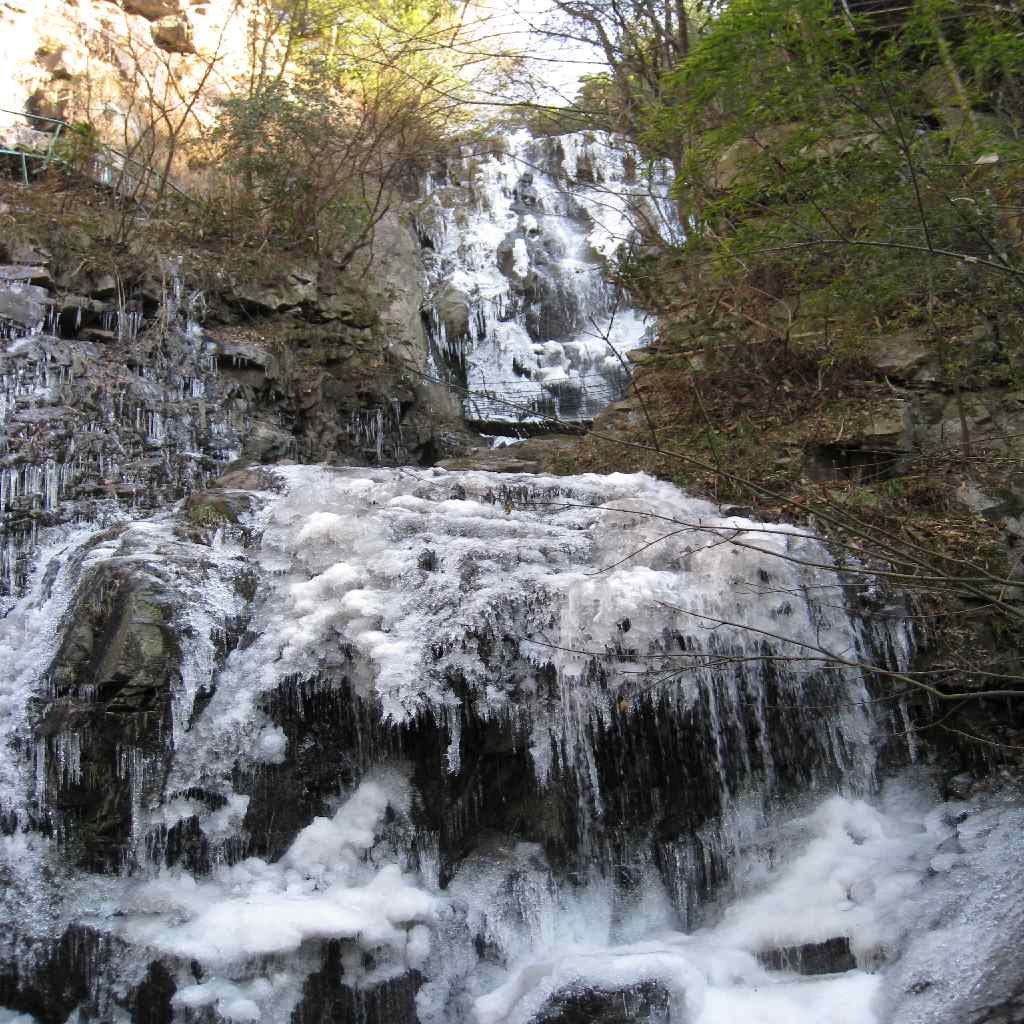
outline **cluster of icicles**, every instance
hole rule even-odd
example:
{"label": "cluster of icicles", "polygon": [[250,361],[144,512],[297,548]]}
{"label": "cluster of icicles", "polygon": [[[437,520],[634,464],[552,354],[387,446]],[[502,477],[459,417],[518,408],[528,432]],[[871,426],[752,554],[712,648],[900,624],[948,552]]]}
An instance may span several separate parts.
{"label": "cluster of icicles", "polygon": [[[843,770],[845,793],[807,793],[783,815],[771,801],[772,764],[795,753],[774,749],[757,688],[730,693],[719,668],[674,673],[672,634],[704,635],[709,661],[756,658],[766,634],[785,635],[784,650],[831,652],[853,664],[864,651],[866,632],[841,606],[842,582],[819,543],[799,529],[720,516],[718,509],[644,476],[544,478],[420,470],[368,470],[292,467],[276,471],[285,493],[259,493],[246,528],[260,539],[253,550],[222,534],[208,547],[180,537],[173,512],[133,522],[118,536],[88,527],[50,532],[28,593],[0,623],[0,656],[8,667],[0,711],[5,749],[26,744],[31,698],[45,691],[45,666],[56,650],[77,587],[109,559],[160,565],[181,600],[182,684],[173,696],[172,757],[159,797],[151,800],[153,765],[125,749],[121,773],[133,792],[133,854],[120,877],[85,875],[62,866],[58,836],[20,829],[0,840],[7,886],[1,910],[29,943],[81,922],[126,944],[117,961],[97,969],[95,1001],[137,982],[154,957],[174,972],[176,1013],[209,1008],[221,1021],[287,1021],[325,940],[342,939],[345,983],[366,991],[417,970],[422,977],[415,1011],[422,1024],[524,1024],[547,1019],[574,992],[657,993],[657,1021],[714,1024],[736,1021],[860,1024],[942,1018],[900,1014],[883,966],[906,946],[901,964],[921,967],[910,937],[923,905],[937,916],[971,895],[961,883],[973,873],[1013,872],[1020,843],[1020,814],[937,806],[924,777],[909,775],[878,790],[874,748],[880,724],[858,667],[842,668],[839,708],[820,719],[820,750]],[[415,834],[417,794],[406,764],[382,749],[353,790],[337,792],[336,811],[301,828],[280,860],[231,860],[226,850],[244,827],[249,797],[233,788],[238,768],[283,763],[295,754],[283,729],[262,710],[261,698],[292,678],[317,678],[326,686],[342,671],[382,721],[400,725],[429,709],[448,732],[445,771],[460,772],[460,706],[472,695],[474,715],[515,717],[541,786],[570,774],[579,793],[583,849],[593,868],[566,880],[548,865],[541,847],[509,839],[469,854],[440,886],[436,836]],[[756,721],[741,755],[768,766],[758,785],[728,797],[714,830],[719,854],[732,859],[731,902],[696,930],[682,931],[679,900],[651,861],[641,862],[625,887],[601,859],[602,799],[594,725],[622,713],[651,686],[663,690],[663,716],[712,699],[723,736],[746,714]],[[0,791],[6,814],[46,797],[37,783],[56,757],[59,777],[72,783],[80,770],[82,739],[70,734],[3,768]],[[146,860],[147,835],[194,815],[215,854],[208,876]],[[857,965],[844,973],[810,978],[765,966],[767,952],[844,939]],[[246,644],[217,668],[216,641],[243,601],[231,581],[253,559],[261,575]],[[516,638],[517,679],[494,673],[464,637],[490,631]],[[781,690],[797,702],[817,667],[794,655]],[[966,965],[929,989],[927,1013],[946,1012]],[[897,629],[888,638],[898,658],[908,639]],[[192,713],[200,690],[214,694],[197,718]],[[605,669],[601,685],[589,668],[598,654]],[[186,795],[217,793],[216,806]],[[458,697],[449,685],[455,674],[466,684]]]}

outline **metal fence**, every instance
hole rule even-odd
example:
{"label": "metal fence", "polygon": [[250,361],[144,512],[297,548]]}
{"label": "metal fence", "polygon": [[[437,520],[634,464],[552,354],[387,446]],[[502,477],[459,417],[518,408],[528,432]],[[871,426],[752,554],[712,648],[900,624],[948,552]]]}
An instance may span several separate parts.
{"label": "metal fence", "polygon": [[31,182],[30,161],[40,162],[44,167],[55,164],[80,172],[98,184],[128,192],[135,200],[140,198],[139,193],[165,193],[169,191],[188,202],[194,201],[190,195],[171,180],[147,165],[98,140],[94,142],[95,149],[84,166],[72,164],[62,153],[60,143],[62,138],[68,139],[76,130],[74,126],[63,120],[0,107],[0,113],[10,114],[28,121],[30,127],[37,124],[48,126],[34,129],[49,137],[45,150],[16,149],[0,146],[0,155],[13,157],[20,166],[23,182],[27,185]]}

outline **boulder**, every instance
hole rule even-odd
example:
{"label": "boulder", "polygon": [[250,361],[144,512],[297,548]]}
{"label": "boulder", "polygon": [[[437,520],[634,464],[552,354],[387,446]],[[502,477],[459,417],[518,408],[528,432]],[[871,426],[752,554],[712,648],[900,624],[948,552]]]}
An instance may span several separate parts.
{"label": "boulder", "polygon": [[913,449],[911,403],[901,398],[893,397],[875,405],[871,410],[865,423],[861,425],[857,431],[857,438],[862,448],[908,451]]}
{"label": "boulder", "polygon": [[152,42],[159,48],[171,53],[182,54],[192,54],[196,53],[190,25],[184,18],[173,16],[161,18],[153,23],[151,30]]}
{"label": "boulder", "polygon": [[246,490],[223,487],[193,492],[185,502],[186,517],[191,524],[202,529],[213,530],[226,526],[237,526],[242,517],[255,511],[259,504],[257,497]]}
{"label": "boulder", "polygon": [[242,458],[261,463],[274,463],[283,461],[293,455],[297,446],[294,436],[286,431],[266,422],[255,422],[246,436],[242,453]]}
{"label": "boulder", "polygon": [[10,320],[27,327],[37,324],[44,319],[50,300],[47,291],[42,287],[25,283],[21,281],[0,281],[0,319]]}
{"label": "boulder", "polygon": [[866,340],[861,350],[861,356],[873,370],[894,380],[923,383],[935,381],[939,374],[938,364],[934,350],[927,342],[923,332],[911,332],[882,336]]}
{"label": "boulder", "polygon": [[468,296],[461,290],[449,284],[434,300],[434,306],[439,323],[444,326],[446,339],[450,343],[457,343],[468,336],[469,328],[470,305]]}
{"label": "boulder", "polygon": [[[163,752],[169,733],[172,692],[180,683],[180,649],[173,625],[175,597],[154,567],[135,560],[114,558],[100,564],[87,576],[70,611],[68,632],[48,671],[53,694],[39,706],[35,733],[48,749],[45,785],[48,805],[76,823],[77,863],[90,870],[108,870],[120,865],[131,836],[133,788],[140,793],[145,787],[144,761]],[[78,746],[77,766],[70,770],[64,750],[69,743]]]}
{"label": "boulder", "polygon": [[180,0],[122,0],[122,4],[127,13],[139,15],[149,20],[154,21],[167,17],[180,16],[182,12]]}
{"label": "boulder", "polygon": [[851,950],[849,938],[845,936],[839,936],[822,942],[780,947],[762,951],[757,954],[758,960],[768,969],[792,972],[804,975],[832,974],[855,970],[858,966],[856,959]]}
{"label": "boulder", "polygon": [[673,1018],[671,993],[662,985],[652,980],[617,988],[601,988],[582,985],[564,989],[551,996],[530,1020],[530,1024],[641,1024],[668,1024]]}

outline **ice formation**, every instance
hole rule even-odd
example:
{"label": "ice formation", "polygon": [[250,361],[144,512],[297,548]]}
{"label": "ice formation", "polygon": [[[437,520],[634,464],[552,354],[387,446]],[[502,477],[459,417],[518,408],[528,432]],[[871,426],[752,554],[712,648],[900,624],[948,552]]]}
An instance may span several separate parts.
{"label": "ice formation", "polygon": [[[875,800],[877,733],[889,720],[870,705],[862,667],[872,638],[844,606],[844,584],[821,544],[800,528],[740,519],[645,476],[528,477],[426,470],[294,468],[277,469],[285,492],[255,492],[246,530],[257,537],[257,588],[245,642],[222,661],[216,641],[240,610],[235,580],[250,558],[236,538],[200,544],[179,535],[175,514],[48,534],[33,585],[1,624],[5,742],[9,750],[31,743],[31,710],[77,590],[105,565],[155,572],[177,597],[183,673],[174,697],[166,774],[156,778],[160,752],[125,750],[125,781],[133,787],[131,851],[120,876],[74,871],[60,860],[60,814],[44,806],[50,763],[72,785],[83,755],[72,734],[37,743],[34,758],[4,765],[3,812],[20,823],[0,846],[5,878],[4,915],[24,922],[14,957],[29,966],[41,943],[76,925],[124,950],[94,978],[95,1000],[117,1020],[113,994],[138,981],[154,957],[172,967],[175,1014],[207,1010],[223,1021],[284,1021],[298,1004],[325,941],[340,940],[347,984],[366,993],[417,970],[424,979],[415,1004],[423,1024],[529,1024],[583,992],[644,1001],[656,1021],[719,1024],[741,1019],[771,1024],[935,1022],[964,996],[952,985],[929,981],[924,1001],[902,1004],[887,980],[893,974],[912,987],[931,970],[943,942],[967,943],[974,876],[1005,892],[1019,860],[1019,810],[937,805],[925,778],[889,784]],[[543,792],[570,792],[577,816],[576,867],[566,876],[539,845],[496,837],[441,870],[437,837],[417,823],[425,812],[401,744],[425,718],[444,733],[437,777],[460,777],[463,732],[489,720],[509,723]],[[307,821],[277,857],[231,855],[249,821],[251,798],[237,780],[295,758],[294,737],[269,715],[266,699],[298,678],[329,688],[352,684],[353,699],[376,711],[354,785],[337,788],[331,811]],[[606,734],[628,742],[635,720],[654,715],[684,761],[694,742],[721,792],[700,837],[662,837],[656,858],[647,839],[628,839]],[[154,837],[194,819],[213,853],[209,871],[164,863]],[[821,696],[823,686],[835,706],[782,733],[771,702]],[[811,977],[793,971],[800,949],[840,942],[844,972]],[[700,856],[732,864],[713,892],[697,869]],[[897,629],[884,638],[898,663],[910,640]],[[921,905],[941,927],[914,938]],[[693,901],[711,898],[715,911],[687,920]],[[636,795],[648,769],[637,761],[628,793]],[[709,728],[706,736],[669,731],[687,722]],[[811,761],[794,789],[790,760]],[[42,814],[59,827],[47,835],[30,826]]]}
{"label": "ice formation", "polygon": [[[322,974],[351,991],[356,1016],[407,1024],[543,1024],[608,1000],[638,1018],[662,1024],[936,1024],[973,1017],[1024,982],[1007,938],[1024,930],[1020,803],[995,799],[942,805],[922,769],[880,783],[877,758],[888,732],[907,732],[900,703],[878,703],[869,665],[903,666],[913,641],[901,623],[870,624],[856,614],[860,592],[805,528],[745,520],[643,475],[552,477],[415,469],[276,467],[278,489],[239,492],[237,523],[205,528],[179,507],[158,513],[98,498],[73,524],[56,525],[68,484],[94,473],[101,488],[135,487],[134,462],[98,443],[102,424],[129,425],[140,451],[159,452],[168,489],[196,483],[197,427],[171,405],[206,397],[217,372],[195,323],[202,304],[169,263],[163,325],[188,358],[173,371],[133,368],[131,386],[101,393],[96,417],[57,455],[0,469],[0,519],[33,511],[32,527],[0,550],[0,857],[1,983],[64,971],[70,1021],[128,1022],[131,1002],[157,964],[170,988],[168,1011],[175,1021],[285,1022],[301,1011]],[[475,202],[426,207],[421,227],[449,293],[435,311],[434,370],[461,368],[482,420],[585,416],[619,392],[619,353],[640,341],[644,324],[602,283],[598,269],[627,235],[625,206],[638,201],[659,217],[658,195],[621,199],[630,159],[603,152],[601,137],[538,141],[517,135],[503,152],[466,160],[434,192],[471,188]],[[93,642],[75,631],[113,593],[137,601],[138,657],[161,667],[149,730],[119,725],[125,706],[97,724],[100,684],[59,674]],[[57,339],[44,313],[27,336],[7,343],[0,366],[0,425],[42,425],[91,349]],[[82,856],[79,814],[107,758],[112,802],[124,798],[126,826],[99,836],[106,872]],[[348,433],[367,458],[381,458],[386,435],[401,438],[400,406],[353,412]],[[210,417],[202,443],[220,462],[232,456],[245,423]],[[102,327],[125,339],[139,335],[138,311],[120,308]],[[452,304],[465,307],[465,335],[448,338]],[[33,1024],[23,1009],[0,1009],[0,1024]],[[400,1009],[380,1010],[379,993],[406,992]]]}
{"label": "ice formation", "polygon": [[488,151],[467,153],[430,182],[431,194],[418,216],[434,303],[431,323],[433,372],[467,390],[462,406],[468,419],[492,423],[536,420],[551,416],[572,420],[585,419],[624,393],[629,381],[623,354],[643,344],[648,324],[606,280],[608,264],[644,234],[672,237],[678,230],[668,195],[669,173],[659,166],[644,172],[638,155],[627,144],[603,133],[581,133],[537,140],[522,130],[499,140]]}

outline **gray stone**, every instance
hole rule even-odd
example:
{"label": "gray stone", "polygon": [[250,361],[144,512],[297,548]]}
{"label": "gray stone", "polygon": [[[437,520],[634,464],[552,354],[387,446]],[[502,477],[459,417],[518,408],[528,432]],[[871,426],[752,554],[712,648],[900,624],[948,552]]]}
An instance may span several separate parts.
{"label": "gray stone", "polygon": [[132,14],[139,15],[150,20],[156,20],[171,16],[181,15],[181,7],[180,0],[122,0],[122,4],[125,10]]}
{"label": "gray stone", "polygon": [[446,338],[449,343],[455,343],[466,337],[469,331],[469,316],[470,308],[468,296],[463,292],[449,284],[441,293],[434,298],[434,305],[440,323],[444,326]]}
{"label": "gray stone", "polygon": [[260,422],[255,424],[246,437],[243,449],[243,458],[263,463],[279,462],[293,455],[297,446],[293,435],[268,423]]}
{"label": "gray stone", "polygon": [[235,283],[231,293],[236,300],[269,312],[276,312],[307,304],[315,304],[318,296],[317,286],[319,271],[314,261],[264,268],[264,275],[257,279]]}
{"label": "gray stone", "polygon": [[35,264],[44,265],[50,263],[51,255],[46,249],[36,246],[22,243],[13,246],[8,250],[10,262],[16,264]]}
{"label": "gray stone", "polygon": [[18,281],[42,285],[51,282],[51,276],[46,267],[26,265],[0,265],[0,287],[5,282]]}
{"label": "gray stone", "polygon": [[25,326],[29,326],[39,323],[45,316],[50,300],[47,292],[43,287],[17,282],[0,282],[0,318],[12,320]]}
{"label": "gray stone", "polygon": [[915,332],[906,332],[901,334],[872,338],[865,341],[861,353],[866,362],[876,371],[895,380],[922,382],[936,380],[938,375],[937,362],[934,351],[927,343],[923,335]]}
{"label": "gray stone", "polygon": [[161,18],[153,23],[151,30],[151,34],[154,44],[161,49],[175,54],[194,54],[196,51],[190,27],[185,19],[173,15]]}

